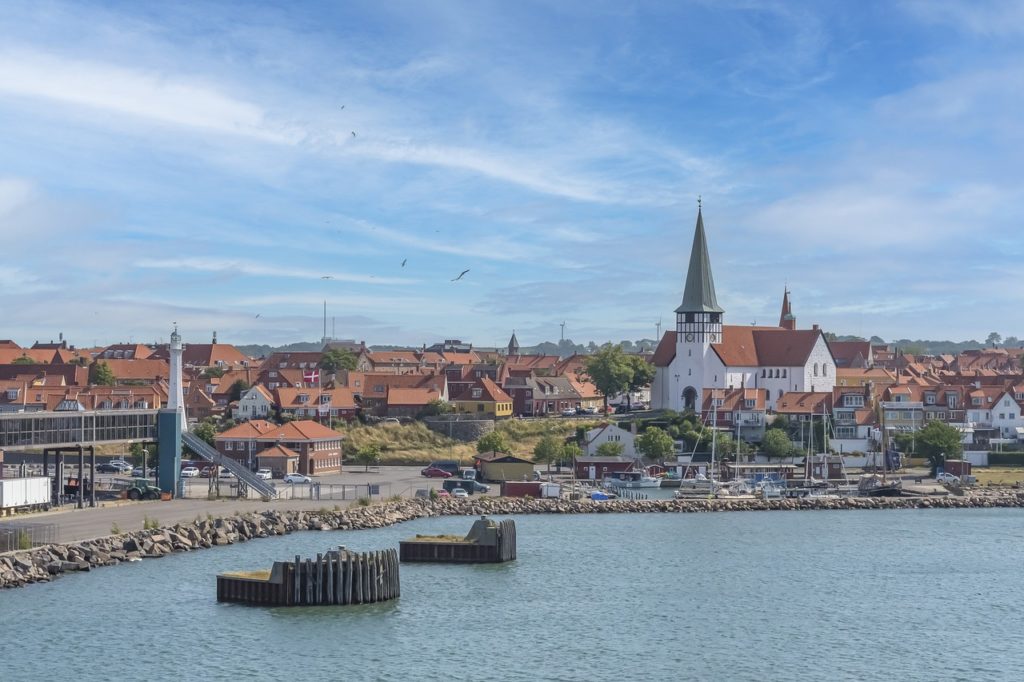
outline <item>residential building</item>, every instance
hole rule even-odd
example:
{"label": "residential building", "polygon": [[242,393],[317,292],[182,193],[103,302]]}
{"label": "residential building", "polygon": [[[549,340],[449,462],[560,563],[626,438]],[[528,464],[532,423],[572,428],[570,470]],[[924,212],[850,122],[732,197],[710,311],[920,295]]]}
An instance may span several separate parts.
{"label": "residential building", "polygon": [[[340,472],[342,467],[342,434],[313,421],[294,421],[279,425],[263,420],[250,420],[218,434],[215,439],[215,445],[218,451],[243,463],[251,469],[258,468],[260,455],[266,450],[280,446],[296,454],[295,464],[297,472],[309,475],[320,475]],[[284,454],[286,460],[293,455],[280,452],[270,452],[267,456],[278,457]]]}
{"label": "residential building", "polygon": [[265,419],[275,413],[275,399],[272,393],[262,385],[257,385],[251,387],[243,393],[233,411],[233,419],[240,421],[247,421],[251,419]]}
{"label": "residential building", "polygon": [[729,432],[735,437],[747,442],[761,442],[766,426],[766,393],[764,389],[737,388],[735,389],[705,389],[702,404],[702,419],[704,423]]}
{"label": "residential building", "polygon": [[487,377],[481,377],[475,381],[473,385],[451,400],[455,412],[476,414],[493,418],[503,418],[513,416],[513,405],[512,398],[493,381]]}
{"label": "residential building", "polygon": [[635,445],[635,436],[631,431],[623,429],[613,423],[605,423],[586,432],[584,444],[582,449],[585,457],[597,457],[599,448],[606,443],[614,443],[622,446],[621,457],[632,460],[637,457]]}

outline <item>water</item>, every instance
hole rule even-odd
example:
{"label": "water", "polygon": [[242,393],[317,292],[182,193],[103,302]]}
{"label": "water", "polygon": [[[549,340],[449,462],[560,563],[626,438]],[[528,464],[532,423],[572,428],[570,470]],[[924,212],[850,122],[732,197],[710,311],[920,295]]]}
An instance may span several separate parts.
{"label": "water", "polygon": [[370,606],[275,609],[216,604],[214,575],[221,571],[269,567],[275,559],[314,555],[340,543],[357,550],[384,548],[416,533],[466,532],[472,520],[465,518],[428,519],[375,531],[305,533],[102,569],[0,594],[0,680],[97,680],[159,677],[178,680],[624,680],[641,679],[798,680],[1014,680],[1024,678],[1024,580],[1024,513],[1015,510],[788,512],[661,515],[518,516],[519,561],[499,566],[402,565],[402,599]]}

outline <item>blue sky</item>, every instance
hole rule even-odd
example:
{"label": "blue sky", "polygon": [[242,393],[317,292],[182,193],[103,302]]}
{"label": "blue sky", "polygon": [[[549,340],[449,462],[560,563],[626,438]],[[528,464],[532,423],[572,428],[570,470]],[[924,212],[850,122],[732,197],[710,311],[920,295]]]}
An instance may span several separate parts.
{"label": "blue sky", "polygon": [[558,2],[395,2],[301,3],[275,8],[257,4],[8,2],[0,18],[0,290],[4,292],[1,336],[27,343],[63,333],[78,345],[164,338],[176,320],[186,340],[278,343],[319,338],[324,298],[338,337],[413,344],[457,337],[482,345],[504,344],[513,328],[524,345],[557,338],[561,321],[575,341],[652,337],[659,318],[668,326],[681,295],[698,194],[702,195],[719,300],[732,324],[775,323],[785,283],[789,284],[799,325],[887,338],[983,338],[991,330],[1023,337],[1020,276],[1024,174],[1024,5],[1019,2]]}

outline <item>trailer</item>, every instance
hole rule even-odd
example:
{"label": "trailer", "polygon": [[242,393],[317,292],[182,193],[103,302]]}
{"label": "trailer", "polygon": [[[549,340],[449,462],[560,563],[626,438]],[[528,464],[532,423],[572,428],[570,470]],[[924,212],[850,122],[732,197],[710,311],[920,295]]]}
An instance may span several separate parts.
{"label": "trailer", "polygon": [[37,477],[5,478],[0,479],[0,514],[8,514],[18,511],[40,509],[48,509],[51,502],[51,478],[43,476]]}

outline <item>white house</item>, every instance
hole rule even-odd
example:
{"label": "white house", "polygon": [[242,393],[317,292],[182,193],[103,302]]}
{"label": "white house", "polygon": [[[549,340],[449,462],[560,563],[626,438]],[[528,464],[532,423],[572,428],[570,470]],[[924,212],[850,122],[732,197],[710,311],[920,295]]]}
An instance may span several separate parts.
{"label": "white house", "polygon": [[774,410],[776,400],[785,392],[831,392],[835,385],[836,364],[822,332],[815,324],[810,330],[798,330],[786,291],[784,296],[779,326],[723,325],[724,311],[717,302],[702,217],[699,209],[682,302],[676,310],[676,329],[664,334],[654,354],[656,372],[651,391],[651,405],[653,409],[698,410],[705,389],[730,388],[750,388],[766,390],[768,410]]}
{"label": "white house", "polygon": [[991,408],[991,426],[998,431],[998,437],[1005,439],[1019,439],[1018,428],[1024,428],[1024,412],[1020,401],[1024,401],[1024,393],[1017,393],[1017,388],[1011,388],[1000,395]]}
{"label": "white house", "polygon": [[240,398],[232,416],[235,420],[244,421],[252,419],[266,419],[274,410],[274,398],[262,385],[258,384],[249,388]]}
{"label": "white house", "polygon": [[621,456],[631,458],[636,458],[635,439],[634,434],[613,424],[606,424],[590,430],[586,433],[583,451],[585,456],[596,456],[598,448],[603,444],[609,442],[622,444],[623,448]]}

